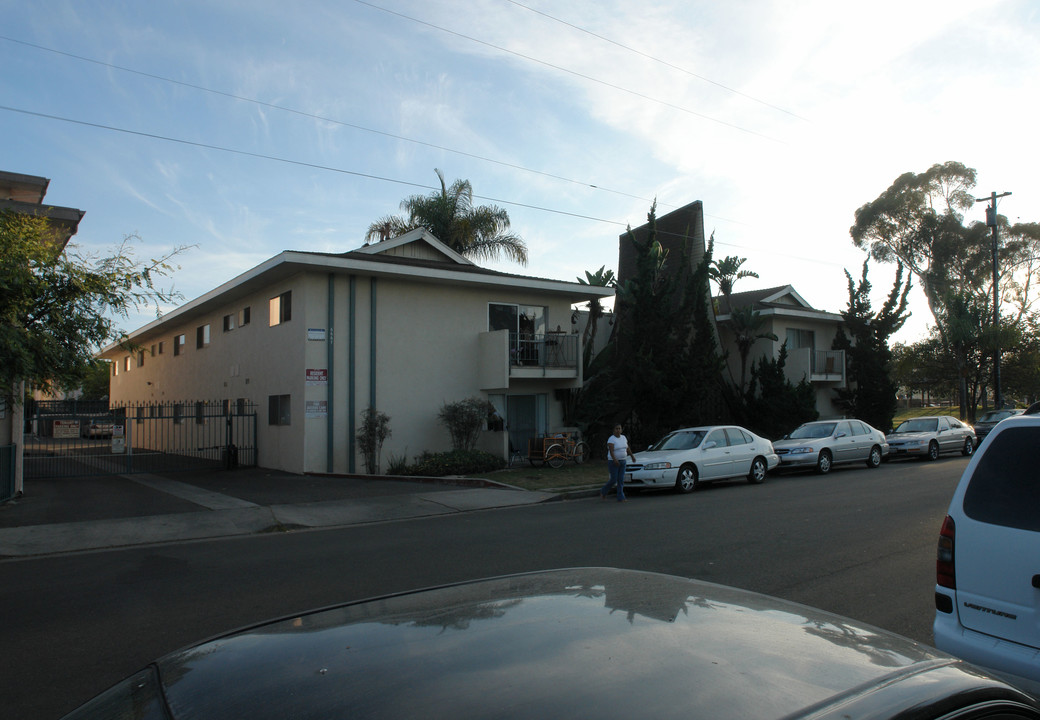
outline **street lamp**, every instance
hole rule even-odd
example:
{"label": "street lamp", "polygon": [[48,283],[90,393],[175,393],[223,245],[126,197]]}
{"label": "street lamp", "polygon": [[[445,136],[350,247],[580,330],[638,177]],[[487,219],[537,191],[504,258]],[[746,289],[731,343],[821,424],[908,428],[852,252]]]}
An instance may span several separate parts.
{"label": "street lamp", "polygon": [[1005,192],[999,195],[992,191],[990,197],[976,198],[976,202],[984,202],[989,201],[990,205],[986,207],[986,225],[992,229],[992,263],[993,285],[993,302],[994,352],[994,397],[995,409],[999,410],[1004,406],[1001,385],[1001,354],[999,336],[1000,324],[999,326],[998,245],[997,198],[1011,196],[1012,192]]}

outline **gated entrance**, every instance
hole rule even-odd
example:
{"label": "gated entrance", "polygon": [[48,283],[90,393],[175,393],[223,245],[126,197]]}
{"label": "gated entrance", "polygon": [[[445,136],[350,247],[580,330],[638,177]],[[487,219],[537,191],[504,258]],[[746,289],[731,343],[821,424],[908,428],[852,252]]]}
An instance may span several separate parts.
{"label": "gated entrance", "polygon": [[257,465],[256,405],[243,400],[235,401],[210,401],[127,404],[110,408],[106,403],[92,405],[70,401],[38,401],[34,405],[24,447],[23,474],[26,479],[32,478],[182,471]]}

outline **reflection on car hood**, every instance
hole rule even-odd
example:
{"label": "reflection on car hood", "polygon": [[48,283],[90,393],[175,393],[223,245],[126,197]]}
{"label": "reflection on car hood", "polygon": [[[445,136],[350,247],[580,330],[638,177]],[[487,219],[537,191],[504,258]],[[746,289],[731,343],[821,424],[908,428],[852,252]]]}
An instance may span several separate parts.
{"label": "reflection on car hood", "polygon": [[822,443],[827,443],[831,441],[831,437],[817,438],[793,439],[789,438],[779,440],[772,442],[774,449],[792,448],[796,447],[818,445]]}
{"label": "reflection on car hood", "polygon": [[687,459],[700,448],[682,450],[649,450],[635,453],[635,458],[633,462],[644,464],[653,462],[670,461],[675,458],[680,456]]}
{"label": "reflection on car hood", "polygon": [[810,608],[722,586],[656,574],[609,569],[586,568],[506,577],[383,598],[296,616],[238,632],[168,656],[155,664],[173,718],[267,718],[390,717],[459,718],[631,717],[776,718],[813,711],[813,717],[889,715],[891,699],[925,708],[952,692],[1005,687],[965,669],[959,661],[889,633]]}
{"label": "reflection on car hood", "polygon": [[935,431],[926,431],[922,432],[912,432],[892,433],[886,436],[886,438],[890,443],[895,441],[906,440],[921,440],[934,438],[936,434]]}

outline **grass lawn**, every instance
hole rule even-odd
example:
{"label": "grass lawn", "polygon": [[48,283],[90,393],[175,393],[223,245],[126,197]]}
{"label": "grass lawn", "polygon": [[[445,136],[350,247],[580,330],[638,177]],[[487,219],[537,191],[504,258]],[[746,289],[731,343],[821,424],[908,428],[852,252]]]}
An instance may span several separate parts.
{"label": "grass lawn", "polygon": [[533,467],[529,463],[517,464],[510,468],[494,472],[484,476],[488,479],[529,490],[557,491],[601,487],[608,479],[606,460],[602,459],[579,464],[568,462],[558,469],[553,469],[547,464],[540,467]]}

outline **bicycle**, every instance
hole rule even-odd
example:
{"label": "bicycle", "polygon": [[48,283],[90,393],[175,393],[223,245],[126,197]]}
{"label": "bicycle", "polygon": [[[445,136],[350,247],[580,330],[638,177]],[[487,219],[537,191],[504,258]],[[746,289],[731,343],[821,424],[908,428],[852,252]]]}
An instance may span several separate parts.
{"label": "bicycle", "polygon": [[[554,469],[561,468],[566,461],[572,460],[577,464],[581,464],[589,460],[591,456],[591,447],[583,441],[577,441],[566,435],[532,439],[529,445],[529,461],[531,465],[537,467],[547,463]],[[535,452],[539,441],[542,445],[540,454]]]}

